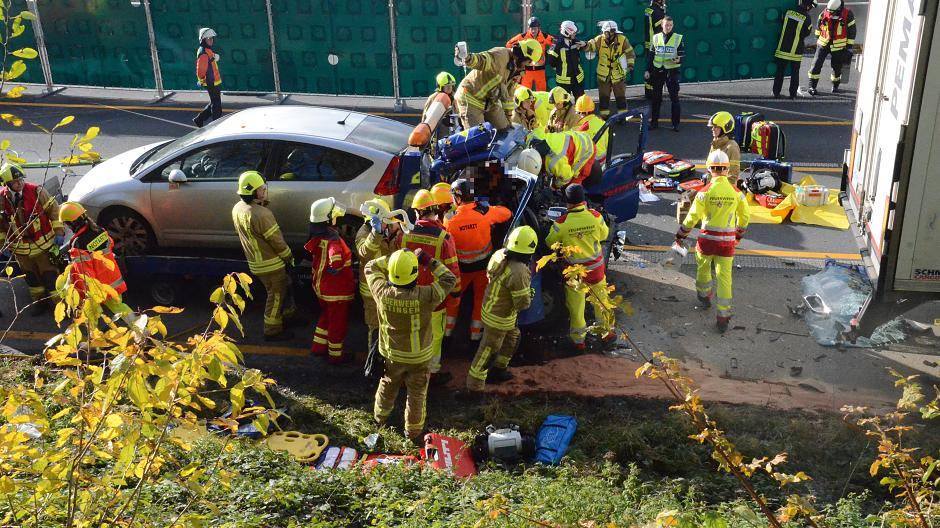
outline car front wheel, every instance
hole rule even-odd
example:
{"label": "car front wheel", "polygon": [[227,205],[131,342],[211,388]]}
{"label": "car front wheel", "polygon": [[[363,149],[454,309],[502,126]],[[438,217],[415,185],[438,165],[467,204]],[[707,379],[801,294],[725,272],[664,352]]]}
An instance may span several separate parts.
{"label": "car front wheel", "polygon": [[144,255],[150,253],[156,246],[156,240],[152,230],[147,221],[141,216],[132,210],[124,208],[118,208],[105,211],[99,218],[100,225],[108,231],[114,240],[115,244],[115,253],[123,255]]}

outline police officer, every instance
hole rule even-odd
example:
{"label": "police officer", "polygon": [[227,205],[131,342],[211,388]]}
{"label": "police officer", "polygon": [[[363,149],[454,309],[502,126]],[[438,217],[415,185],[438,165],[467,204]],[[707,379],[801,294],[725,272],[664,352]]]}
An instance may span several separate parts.
{"label": "police officer", "polygon": [[558,242],[562,247],[573,246],[579,250],[566,258],[567,265],[579,265],[584,267],[586,274],[583,279],[584,286],[589,290],[587,294],[579,286],[565,285],[566,303],[569,312],[570,326],[569,336],[576,349],[584,350],[587,330],[585,316],[585,304],[586,298],[594,308],[595,319],[605,332],[601,339],[605,342],[611,342],[617,338],[613,329],[615,321],[611,310],[606,307],[609,298],[605,274],[606,274],[602,244],[608,239],[609,229],[600,213],[587,207],[583,186],[575,184],[567,187],[565,193],[568,212],[554,222],[546,238],[546,243],[549,247]]}
{"label": "police officer", "polygon": [[56,240],[64,235],[63,225],[59,218],[59,204],[41,186],[25,181],[25,174],[18,164],[4,163],[0,168],[0,246],[10,250],[25,278],[33,304],[30,308],[30,315],[39,316],[48,309],[49,303],[47,297],[56,291],[55,285],[59,270],[56,264],[60,258],[59,247]]}
{"label": "police officer", "polygon": [[681,111],[679,99],[680,66],[685,52],[682,35],[673,32],[674,24],[672,17],[666,16],[662,22],[662,32],[655,34],[652,40],[652,48],[648,53],[648,70],[643,77],[652,84],[652,94],[651,129],[658,128],[663,88],[668,90],[671,103],[671,119],[673,131],[678,131]]}
{"label": "police officer", "polygon": [[394,249],[395,241],[399,231],[399,222],[389,218],[390,209],[386,202],[378,197],[364,203],[366,214],[366,220],[357,232],[355,240],[356,253],[359,259],[359,291],[363,302],[364,318],[368,333],[367,339],[369,350],[365,367],[365,375],[369,377],[376,377],[381,374],[381,368],[378,368],[378,336],[379,322],[376,301],[372,297],[365,274],[365,268],[367,263],[379,257],[388,257]]}
{"label": "police officer", "polygon": [[543,55],[543,47],[535,39],[524,39],[514,44],[511,49],[499,47],[479,53],[470,53],[459,47],[455,48],[455,61],[471,70],[461,81],[455,94],[455,105],[463,127],[467,129],[487,121],[499,131],[510,126],[509,117],[514,105],[512,98],[514,88],[526,66],[539,62]]}
{"label": "police officer", "polygon": [[256,171],[246,171],[239,176],[237,192],[241,200],[234,205],[232,212],[233,222],[247,260],[250,272],[260,280],[266,291],[266,299],[264,311],[264,340],[269,341],[287,340],[293,337],[292,332],[284,329],[284,318],[292,318],[295,312],[294,300],[290,287],[288,268],[293,268],[294,260],[291,251],[285,242],[278,224],[272,212],[267,206],[267,185],[261,174]]}
{"label": "police officer", "polygon": [[539,19],[534,16],[529,18],[526,32],[518,34],[509,40],[506,44],[506,48],[512,48],[514,44],[525,39],[534,39],[542,46],[543,54],[542,59],[530,65],[525,66],[525,70],[518,84],[527,87],[533,90],[542,91],[546,91],[547,87],[545,72],[545,53],[550,46],[554,43],[553,37],[541,31],[541,25]]}
{"label": "police officer", "polygon": [[[644,14],[645,22],[644,53],[652,49],[652,42],[653,36],[661,31],[662,27],[662,21],[666,14],[666,9],[665,0],[650,0],[650,4],[645,10]],[[652,99],[652,86],[649,80],[645,80],[644,89],[646,99]]]}
{"label": "police officer", "polygon": [[851,62],[852,56],[852,49],[857,31],[854,13],[844,6],[843,0],[829,0],[827,6],[818,17],[816,32],[818,39],[813,65],[808,75],[810,80],[810,95],[817,96],[817,88],[822,68],[827,56],[831,55],[830,62],[831,70],[832,93],[838,93],[843,67]]}
{"label": "police officer", "polygon": [[627,78],[633,73],[635,58],[634,49],[625,35],[619,31],[616,22],[612,20],[608,20],[601,23],[601,34],[588,41],[585,50],[587,59],[596,52],[598,58],[597,73],[599,96],[600,114],[604,118],[608,117],[609,113],[608,109],[611,92],[613,92],[618,112],[624,111],[628,108],[625,92]]}
{"label": "police officer", "polygon": [[694,228],[701,223],[701,231],[698,238],[696,258],[697,264],[696,285],[698,300],[706,308],[711,306],[715,287],[712,268],[717,282],[717,313],[716,324],[719,331],[723,333],[727,330],[731,317],[733,260],[735,248],[748,227],[750,214],[747,202],[741,191],[730,182],[727,176],[729,161],[727,156],[721,149],[710,152],[706,165],[710,175],[708,186],[695,197],[691,209],[676,234],[676,241],[681,244]]}
{"label": "police officer", "polygon": [[789,96],[792,99],[796,97],[799,85],[799,71],[805,47],[804,40],[810,33],[812,25],[808,15],[809,11],[816,6],[816,0],[797,0],[797,9],[788,9],[783,17],[781,30],[774,56],[777,68],[775,74],[772,92],[775,98],[779,98],[783,84],[783,78],[789,68],[790,71]]}
{"label": "police officer", "polygon": [[553,107],[549,119],[549,123],[547,130],[551,132],[560,132],[573,129],[580,120],[574,107],[574,97],[561,86],[557,86],[549,92],[549,102]]}
{"label": "police officer", "polygon": [[499,383],[513,378],[507,368],[519,342],[520,331],[517,325],[517,317],[519,312],[529,307],[532,297],[530,264],[539,240],[535,232],[530,226],[519,226],[511,232],[503,249],[496,251],[488,261],[486,271],[488,282],[485,292],[482,315],[483,321],[483,337],[471,364],[467,379],[467,389],[473,391],[482,391],[486,382]]}
{"label": "police officer", "polygon": [[560,30],[560,35],[554,38],[554,44],[548,49],[548,61],[555,71],[555,79],[557,86],[561,87],[576,98],[584,94],[583,84],[584,80],[584,72],[580,62],[580,51],[587,43],[577,40],[578,28],[574,21],[566,20],[561,23]]}
{"label": "police officer", "polygon": [[208,121],[219,119],[222,115],[221,86],[222,81],[218,66],[220,56],[213,51],[214,39],[218,36],[212,28],[200,28],[198,35],[200,45],[196,53],[196,71],[198,84],[206,89],[210,100],[209,104],[193,119],[193,123],[200,128]]}
{"label": "police officer", "polygon": [[[373,416],[379,426],[386,422],[393,409],[400,387],[405,385],[407,393],[405,412],[405,434],[413,441],[418,441],[424,429],[426,414],[426,401],[432,357],[431,313],[456,285],[457,279],[444,264],[421,249],[415,253],[401,248],[388,257],[383,256],[366,263],[365,272],[372,297],[377,303],[380,324],[379,351],[385,359],[384,373],[376,390]],[[418,285],[419,268],[432,276],[433,280],[426,285]]]}

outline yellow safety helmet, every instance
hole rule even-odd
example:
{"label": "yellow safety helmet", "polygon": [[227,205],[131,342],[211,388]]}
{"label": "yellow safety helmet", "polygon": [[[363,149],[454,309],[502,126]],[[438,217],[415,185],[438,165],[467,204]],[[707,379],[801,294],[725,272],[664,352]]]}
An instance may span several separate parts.
{"label": "yellow safety helmet", "polygon": [[727,168],[731,165],[728,156],[724,151],[715,149],[710,152],[706,162],[706,167],[709,168],[718,166]]}
{"label": "yellow safety helmet", "polygon": [[542,58],[544,51],[541,44],[537,40],[529,38],[531,39],[524,39],[518,42],[518,45],[523,55],[534,63],[538,63]]}
{"label": "yellow safety helmet", "polygon": [[456,80],[454,76],[448,72],[442,71],[436,75],[435,79],[438,91],[442,91],[445,86],[450,85],[456,85]]}
{"label": "yellow safety helmet", "polygon": [[405,286],[414,282],[418,276],[418,261],[417,257],[412,251],[404,249],[400,249],[391,254],[388,260],[388,269],[389,279],[392,284],[399,286]]}
{"label": "yellow safety helmet", "polygon": [[534,94],[530,88],[526,86],[518,86],[514,92],[514,101],[517,106],[521,105],[522,103],[526,101],[534,98]]}
{"label": "yellow safety helmet", "polygon": [[570,104],[572,99],[571,94],[566,90],[559,86],[555,86],[550,92],[549,100],[552,105],[560,103]]}
{"label": "yellow safety helmet", "polygon": [[453,197],[451,193],[451,189],[450,184],[443,182],[438,182],[431,187],[430,192],[435,204],[440,206],[453,204]]}
{"label": "yellow safety helmet", "polygon": [[20,166],[14,163],[7,162],[0,166],[0,182],[5,185],[15,179],[25,178],[25,174]]}
{"label": "yellow safety helmet", "polygon": [[380,198],[374,198],[363,203],[362,212],[370,216],[385,216],[390,212],[390,208],[386,201]]}
{"label": "yellow safety helmet", "polygon": [[577,112],[586,114],[595,112],[595,104],[592,98],[586,94],[579,97],[576,102],[575,108]]}
{"label": "yellow safety helmet", "polygon": [[239,176],[237,193],[242,196],[253,196],[256,190],[262,187],[266,184],[264,179],[258,171],[246,171]]}
{"label": "yellow safety helmet", "polygon": [[70,201],[62,204],[59,209],[59,222],[73,222],[86,213],[86,209],[78,202]]}
{"label": "yellow safety helmet", "polygon": [[419,211],[426,209],[435,205],[434,198],[428,190],[422,189],[415,193],[412,203],[412,208]]}
{"label": "yellow safety helmet", "polygon": [[734,131],[734,118],[728,111],[718,111],[709,118],[707,125],[709,128],[714,127],[718,127],[722,129],[723,133],[730,134]]}
{"label": "yellow safety helmet", "polygon": [[534,253],[538,244],[538,238],[536,232],[530,226],[518,226],[509,235],[506,242],[506,249],[515,253],[530,255]]}

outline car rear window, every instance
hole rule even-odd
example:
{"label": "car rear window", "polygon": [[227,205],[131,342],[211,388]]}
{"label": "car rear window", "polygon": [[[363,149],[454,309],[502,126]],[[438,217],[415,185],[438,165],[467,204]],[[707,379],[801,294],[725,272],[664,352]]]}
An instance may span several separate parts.
{"label": "car rear window", "polygon": [[346,139],[350,142],[385,152],[393,155],[397,154],[407,146],[409,136],[413,127],[401,122],[372,116],[368,116],[352,131]]}

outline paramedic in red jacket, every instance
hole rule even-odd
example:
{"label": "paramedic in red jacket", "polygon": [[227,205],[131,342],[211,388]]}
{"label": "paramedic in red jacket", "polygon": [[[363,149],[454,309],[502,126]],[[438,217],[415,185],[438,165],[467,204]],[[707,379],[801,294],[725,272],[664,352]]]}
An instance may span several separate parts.
{"label": "paramedic in red jacket", "polygon": [[323,355],[328,353],[328,363],[339,364],[344,361],[343,343],[347,332],[349,306],[354,297],[355,281],[352,269],[352,252],[334,227],[337,218],[342,217],[346,210],[332,198],[325,198],[316,201],[311,205],[310,220],[310,238],[304,247],[311,254],[312,260],[311,269],[312,285],[318,299],[321,311],[314,334],[311,352],[315,355]]}

